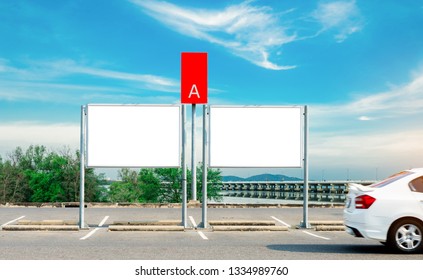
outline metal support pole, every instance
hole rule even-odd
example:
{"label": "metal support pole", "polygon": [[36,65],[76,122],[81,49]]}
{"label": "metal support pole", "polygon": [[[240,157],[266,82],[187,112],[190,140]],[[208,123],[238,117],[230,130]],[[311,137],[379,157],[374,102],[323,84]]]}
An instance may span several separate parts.
{"label": "metal support pole", "polygon": [[80,142],[80,194],[79,217],[79,225],[80,229],[86,228],[85,227],[85,192],[85,142],[86,136],[85,138],[86,128],[86,117],[85,119],[86,113],[86,108],[85,106],[81,106],[81,119]]}
{"label": "metal support pole", "polygon": [[182,224],[185,229],[187,226],[187,176],[186,155],[186,105],[182,105]]}
{"label": "metal support pole", "polygon": [[195,123],[196,117],[196,104],[192,104],[192,152],[191,156],[192,160],[192,186],[191,184],[192,192],[192,200],[195,201],[197,200],[196,179],[196,170],[195,143],[195,135],[196,127]]}
{"label": "metal support pole", "polygon": [[308,117],[307,106],[304,106],[304,176],[303,197],[303,220],[300,225],[301,228],[311,228],[311,225],[309,224],[308,217],[308,189],[309,185],[308,172]]}
{"label": "metal support pole", "polygon": [[202,155],[203,159],[202,182],[202,225],[201,223],[202,228],[208,228],[207,213],[207,199],[208,201],[207,192],[207,182],[208,168],[207,164],[208,142],[208,129],[207,124],[208,110],[207,105],[203,105],[203,146]]}

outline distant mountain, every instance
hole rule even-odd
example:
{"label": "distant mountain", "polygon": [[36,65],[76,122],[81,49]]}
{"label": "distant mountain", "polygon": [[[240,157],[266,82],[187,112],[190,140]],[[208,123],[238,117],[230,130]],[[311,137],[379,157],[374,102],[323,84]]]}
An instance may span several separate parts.
{"label": "distant mountain", "polygon": [[256,175],[245,178],[230,175],[226,176],[222,176],[222,181],[226,182],[231,181],[237,182],[246,181],[301,181],[302,179],[295,177],[291,177],[283,175],[267,174],[259,174],[261,175]]}
{"label": "distant mountain", "polygon": [[234,181],[232,182],[241,181],[247,181],[245,180],[247,179],[236,176],[229,175],[227,176],[222,176],[222,181]]}

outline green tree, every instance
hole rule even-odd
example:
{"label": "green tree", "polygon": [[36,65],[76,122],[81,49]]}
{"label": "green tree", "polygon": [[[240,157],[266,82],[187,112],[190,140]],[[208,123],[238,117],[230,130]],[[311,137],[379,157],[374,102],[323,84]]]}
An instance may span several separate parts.
{"label": "green tree", "polygon": [[[208,200],[218,201],[222,201],[222,195],[220,194],[220,190],[222,181],[221,170],[219,169],[207,168],[207,196]],[[196,177],[197,183],[196,181],[197,193],[197,200],[202,201],[202,190],[203,172],[203,168],[201,163],[196,169]],[[192,191],[191,187],[192,177],[192,173],[189,169],[187,176],[187,180],[188,198],[190,198]]]}
{"label": "green tree", "polygon": [[152,202],[159,202],[161,199],[162,190],[161,189],[160,181],[153,169],[141,169],[138,174],[136,171],[126,168],[124,168],[119,171],[118,175],[119,181],[113,182],[109,189],[109,199],[113,202],[139,202],[143,203]]}
{"label": "green tree", "polygon": [[[182,175],[182,168],[157,168],[155,169],[141,169],[137,175],[136,171],[127,169],[121,169],[118,174],[119,181],[115,182],[110,186],[109,193],[110,202],[147,202],[178,203],[182,203],[182,187],[181,183]],[[221,200],[220,189],[221,179],[220,170],[216,169],[208,169],[208,198],[217,201]],[[197,166],[197,190],[198,198],[202,199],[202,168]],[[190,188],[192,173],[188,170],[187,177],[188,198],[191,194],[191,188]]]}
{"label": "green tree", "polygon": [[0,173],[0,186],[1,196],[2,203],[11,202],[13,203],[18,202],[25,202],[30,201],[31,194],[31,190],[27,179],[24,173],[24,167],[22,160],[24,158],[24,154],[21,148],[19,147],[7,155],[7,160],[2,163],[2,170]]}
{"label": "green tree", "polygon": [[138,175],[138,185],[141,190],[141,198],[137,201],[141,202],[152,203],[158,202],[162,202],[163,193],[161,187],[159,178],[156,174],[154,169],[141,169]]}
{"label": "green tree", "polygon": [[[60,153],[49,151],[43,146],[30,146],[25,152],[19,147],[9,154],[6,161],[1,160],[0,165],[0,201],[4,202],[66,202],[79,201],[80,167],[80,157],[79,152],[71,153],[69,149],[65,149]],[[85,201],[99,201],[104,198],[104,191],[100,184],[103,178],[102,174],[96,175],[93,169],[85,169]]]}
{"label": "green tree", "polygon": [[29,184],[33,192],[31,197],[31,201],[36,202],[61,202],[65,201],[65,192],[62,185],[63,180],[62,167],[66,164],[66,160],[52,153],[47,155],[38,162],[36,168],[24,171],[26,175],[29,179]]}
{"label": "green tree", "polygon": [[182,202],[182,192],[181,183],[182,173],[182,169],[178,168],[159,168],[154,170],[155,174],[159,178],[160,182],[161,196],[157,199],[159,203],[160,202],[174,203],[178,203]]}
{"label": "green tree", "polygon": [[139,202],[140,196],[141,196],[141,192],[138,186],[138,181],[137,172],[128,168],[124,168],[118,171],[118,177],[119,181],[113,182],[109,189],[108,197],[111,202]]}

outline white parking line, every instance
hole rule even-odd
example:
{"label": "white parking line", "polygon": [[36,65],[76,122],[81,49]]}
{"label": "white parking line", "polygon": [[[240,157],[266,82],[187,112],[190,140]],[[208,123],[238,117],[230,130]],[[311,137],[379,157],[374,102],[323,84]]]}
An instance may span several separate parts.
{"label": "white parking line", "polygon": [[286,223],[283,221],[273,216],[271,216],[271,218],[288,227],[291,227],[291,225],[290,225],[287,223]]}
{"label": "white parking line", "polygon": [[330,240],[330,238],[324,237],[311,233],[307,231],[301,231],[304,233],[314,237],[320,238],[326,240]]}
{"label": "white parking line", "polygon": [[204,235],[206,234],[202,233],[204,232],[198,231],[198,233],[204,240],[208,240],[207,236]]}
{"label": "white parking line", "polygon": [[102,227],[109,217],[110,216],[105,216],[101,222],[100,221],[99,227]]}
{"label": "white parking line", "polygon": [[79,239],[81,240],[85,240],[89,238],[90,237],[102,227],[109,217],[110,216],[105,216],[101,222],[99,223],[98,227],[97,227],[86,235],[83,237]]}
{"label": "white parking line", "polygon": [[[192,216],[189,216],[189,218],[191,222],[195,229],[196,228],[197,228],[198,225],[197,224]],[[202,232],[201,231],[197,231],[197,232],[200,236],[201,237],[203,238],[201,239],[208,240],[207,236]]]}
{"label": "white parking line", "polygon": [[189,216],[189,218],[194,228],[197,228],[197,225],[193,217],[191,216]]}
{"label": "white parking line", "polygon": [[96,228],[93,230],[85,236],[81,238],[80,239],[80,240],[84,240],[87,239],[91,236],[98,230],[100,229],[98,228]]}
{"label": "white parking line", "polygon": [[25,217],[26,216],[22,216],[18,218],[17,218],[6,223],[1,225],[1,227],[8,225],[17,221]]}

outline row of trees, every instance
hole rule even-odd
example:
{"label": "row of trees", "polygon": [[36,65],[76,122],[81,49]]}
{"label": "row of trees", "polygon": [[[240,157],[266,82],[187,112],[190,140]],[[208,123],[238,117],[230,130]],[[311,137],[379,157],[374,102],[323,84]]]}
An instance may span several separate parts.
{"label": "row of trees", "polygon": [[[25,151],[19,147],[12,152],[8,154],[6,160],[0,159],[0,203],[13,202],[68,202],[79,201],[80,168],[79,164],[80,160],[80,155],[78,151],[73,153],[68,149],[64,149],[59,152],[48,151],[45,146],[31,146]],[[93,169],[87,169],[85,173],[86,187],[85,197],[87,201],[100,201],[104,200],[104,190],[101,186],[103,181],[103,176],[95,174]]]}
{"label": "row of trees", "polygon": [[[142,169],[138,172],[130,169],[121,169],[118,174],[120,180],[111,184],[108,193],[110,201],[117,201],[138,202],[142,203],[147,202],[182,202],[182,191],[181,186],[182,170],[179,168],[158,168],[156,169]],[[220,170],[208,169],[207,176],[207,198],[216,201],[220,201],[222,197],[219,192],[221,181],[221,177]],[[202,200],[202,177],[203,171],[201,166],[197,168],[197,199]],[[187,176],[187,198],[191,197],[192,172],[188,169]]]}
{"label": "row of trees", "polygon": [[[72,152],[68,149],[64,149],[60,152],[50,151],[44,146],[31,146],[25,151],[19,147],[7,155],[6,159],[0,158],[0,203],[35,202],[79,202],[80,162],[80,151]],[[181,168],[162,168],[160,169],[142,169],[138,171],[130,169],[121,169],[118,173],[118,180],[109,185],[105,178],[104,174],[96,174],[93,169],[85,169],[85,201],[90,202],[181,202],[182,198],[181,187]],[[215,200],[220,200],[219,185],[221,181],[220,170],[208,169],[208,197]],[[197,186],[199,199],[201,199],[202,175],[202,169],[198,168]],[[187,173],[187,185],[190,186],[192,177],[190,172]]]}

